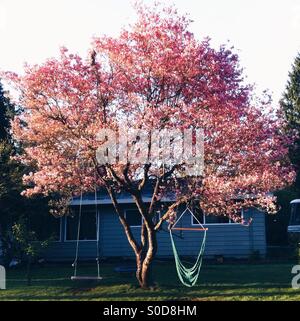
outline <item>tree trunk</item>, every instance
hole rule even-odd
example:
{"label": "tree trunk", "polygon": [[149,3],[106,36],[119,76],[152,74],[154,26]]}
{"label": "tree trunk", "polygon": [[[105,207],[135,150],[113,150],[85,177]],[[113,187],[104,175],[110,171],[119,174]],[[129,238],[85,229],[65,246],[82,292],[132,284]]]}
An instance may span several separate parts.
{"label": "tree trunk", "polygon": [[140,287],[144,289],[148,289],[152,286],[154,285],[152,270],[153,258],[154,260],[157,250],[157,245],[156,232],[152,230],[149,228],[147,231],[148,235],[147,250],[142,251],[136,255],[136,259],[137,267],[136,276],[139,283]]}
{"label": "tree trunk", "polygon": [[[139,191],[135,193],[132,193],[132,195],[138,208],[140,213],[144,220],[141,233],[141,245],[138,245],[133,235],[129,225],[120,208],[115,194],[113,188],[106,183],[106,188],[111,199],[117,214],[121,223],[123,227],[128,240],[136,256],[136,263],[137,267],[136,272],[136,277],[141,288],[147,289],[154,285],[152,275],[152,262],[156,254],[157,250],[157,245],[156,230],[151,218],[149,219],[146,214],[146,210]],[[143,233],[144,228],[147,230]]]}
{"label": "tree trunk", "polygon": [[143,261],[141,252],[140,254],[139,252],[136,256],[136,268],[137,266],[136,273],[136,277],[140,286],[141,288],[143,284],[142,279],[142,267]]}

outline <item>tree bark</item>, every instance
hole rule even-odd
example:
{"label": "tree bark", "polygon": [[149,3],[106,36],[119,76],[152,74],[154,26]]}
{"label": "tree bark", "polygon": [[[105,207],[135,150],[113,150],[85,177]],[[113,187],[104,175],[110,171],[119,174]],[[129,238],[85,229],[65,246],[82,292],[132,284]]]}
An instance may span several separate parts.
{"label": "tree bark", "polygon": [[151,272],[152,263],[157,251],[157,242],[156,233],[152,219],[152,217],[146,209],[142,199],[140,191],[137,194],[133,195],[133,198],[141,215],[143,218],[142,230],[141,235],[142,244],[141,249],[137,257],[137,274],[139,283],[142,288],[146,289],[153,285],[153,281],[152,277]]}
{"label": "tree bark", "polygon": [[141,229],[141,241],[139,245],[136,240],[126,219],[120,207],[112,185],[106,180],[102,178],[97,166],[95,167],[107,190],[120,221],[123,227],[128,240],[136,256],[136,278],[141,288],[148,289],[154,285],[152,274],[152,269],[153,261],[157,252],[157,232],[160,228],[162,224],[168,217],[171,211],[177,206],[185,200],[183,198],[170,206],[162,218],[154,226],[153,217],[154,209],[157,201],[156,198],[162,180],[171,175],[176,168],[176,165],[169,171],[158,178],[153,193],[151,203],[148,209],[143,202],[142,195],[143,188],[147,180],[148,172],[150,165],[144,167],[144,178],[138,187],[134,186],[127,177],[127,172],[128,167],[125,168],[124,173],[124,180],[117,175],[110,166],[108,169],[115,181],[125,188],[132,196],[139,211],[143,219],[143,223]]}
{"label": "tree bark", "polygon": [[137,268],[136,273],[136,277],[141,288],[145,289],[149,289],[150,287],[154,285],[153,277],[152,272],[153,258],[154,260],[157,250],[157,246],[156,231],[149,229],[147,229],[147,243],[144,247],[136,256],[136,262]]}
{"label": "tree bark", "polygon": [[149,244],[147,253],[142,265],[141,277],[142,283],[142,288],[148,288],[154,285],[154,283],[152,275],[152,271],[153,259],[154,259],[157,252],[157,242],[156,233],[153,229],[148,231],[148,242]]}
{"label": "tree bark", "polygon": [[148,289],[154,285],[152,274],[152,269],[153,261],[157,252],[157,232],[160,228],[163,222],[167,219],[169,214],[173,211],[174,208],[186,200],[186,198],[182,198],[170,206],[167,211],[157,224],[155,226],[152,220],[153,207],[147,210],[141,196],[141,191],[137,190],[131,194],[143,219],[143,223],[141,229],[141,244],[139,245],[136,241],[133,235],[130,227],[120,208],[115,194],[112,188],[108,186],[106,186],[111,199],[120,221],[123,227],[128,240],[136,256],[136,277],[140,287],[144,289]]}

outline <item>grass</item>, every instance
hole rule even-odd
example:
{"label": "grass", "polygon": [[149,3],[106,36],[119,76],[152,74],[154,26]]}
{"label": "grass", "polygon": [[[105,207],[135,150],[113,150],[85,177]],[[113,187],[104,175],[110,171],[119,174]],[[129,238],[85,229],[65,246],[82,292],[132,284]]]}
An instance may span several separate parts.
{"label": "grass", "polygon": [[[152,290],[145,290],[139,289],[133,275],[119,276],[113,269],[117,264],[103,264],[101,271],[104,280],[97,284],[85,281],[71,281],[72,267],[68,265],[51,265],[43,267],[37,267],[33,269],[33,279],[32,286],[27,287],[25,277],[25,269],[7,270],[7,290],[0,290],[0,301],[7,300],[112,300],[118,300],[198,300],[300,300],[300,290],[292,290],[291,283],[292,276],[291,271],[293,264],[284,263],[262,264],[240,264],[204,265],[200,274],[200,278],[197,285],[192,288],[187,288],[181,285],[177,277],[173,261],[166,263],[156,263],[154,267],[154,273],[157,284],[156,288]],[[87,265],[79,266],[80,274],[91,275],[96,272],[95,266]]]}

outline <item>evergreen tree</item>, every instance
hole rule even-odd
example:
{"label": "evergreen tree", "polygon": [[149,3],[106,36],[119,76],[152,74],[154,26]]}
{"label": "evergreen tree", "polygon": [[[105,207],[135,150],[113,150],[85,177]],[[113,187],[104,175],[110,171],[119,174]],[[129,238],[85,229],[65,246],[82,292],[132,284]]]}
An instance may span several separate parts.
{"label": "evergreen tree", "polygon": [[16,109],[6,95],[0,82],[0,242],[1,248],[5,258],[4,263],[8,263],[12,257],[16,255],[13,244],[12,231],[13,226],[22,219],[25,219],[36,227],[38,225],[44,237],[49,236],[44,232],[42,224],[36,224],[36,222],[40,223],[49,217],[49,211],[46,199],[38,196],[30,199],[21,195],[21,191],[25,188],[22,181],[22,176],[32,170],[15,160],[13,156],[20,152],[16,147],[11,135],[11,131],[10,122],[16,113]]}
{"label": "evergreen tree", "polygon": [[291,132],[295,132],[298,136],[295,142],[290,148],[290,157],[292,162],[295,166],[297,171],[297,177],[295,187],[300,191],[300,52],[296,58],[292,67],[287,84],[283,97],[281,101],[281,105],[284,117],[287,121],[287,130]]}
{"label": "evergreen tree", "polygon": [[19,193],[22,174],[22,171],[16,162],[11,159],[14,154],[14,147],[11,140],[10,129],[10,121],[13,117],[14,106],[13,106],[5,95],[2,85],[0,84],[0,231],[2,239],[5,230],[10,219],[11,207],[10,205],[16,202],[11,202]]}
{"label": "evergreen tree", "polygon": [[10,138],[10,131],[9,133],[10,127],[10,121],[13,117],[14,111],[14,107],[12,103],[11,105],[9,98],[7,97],[6,96],[1,83],[0,84],[0,141],[5,140]]}
{"label": "evergreen tree", "polygon": [[297,176],[294,184],[282,190],[275,192],[280,210],[277,215],[267,218],[266,223],[267,241],[269,245],[284,245],[288,244],[288,239],[287,228],[290,216],[290,201],[297,198],[300,198],[300,52],[294,62],[287,82],[286,89],[280,102],[282,114],[287,123],[285,130],[293,135],[297,134],[299,138],[295,140],[293,145],[290,146],[289,151],[289,156],[297,171]]}

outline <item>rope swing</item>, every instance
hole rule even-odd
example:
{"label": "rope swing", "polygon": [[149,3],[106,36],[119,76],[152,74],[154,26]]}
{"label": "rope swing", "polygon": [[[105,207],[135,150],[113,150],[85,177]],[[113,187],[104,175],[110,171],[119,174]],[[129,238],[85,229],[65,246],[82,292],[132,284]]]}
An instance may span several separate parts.
{"label": "rope swing", "polygon": [[[187,207],[181,215],[169,229],[170,236],[172,247],[173,252],[175,260],[176,268],[178,276],[183,285],[188,286],[186,287],[191,287],[195,285],[198,279],[201,269],[203,256],[205,248],[206,240],[206,233],[208,229],[203,226],[198,219],[188,207]],[[173,237],[172,230],[176,230],[199,231],[203,231],[204,233],[202,243],[195,264],[189,268],[184,265],[181,260],[178,253]],[[194,228],[190,227],[186,228],[184,227],[176,228],[176,225],[182,217],[187,211],[192,215],[200,226],[201,227]]]}
{"label": "rope swing", "polygon": [[71,278],[71,280],[102,280],[102,278],[100,275],[100,259],[99,255],[100,251],[100,246],[99,242],[100,238],[99,232],[100,222],[100,213],[98,216],[97,199],[97,191],[95,187],[95,209],[96,231],[96,256],[97,272],[97,276],[78,276],[77,273],[77,269],[79,253],[80,230],[81,229],[82,207],[82,203],[83,195],[82,190],[80,196],[79,211],[78,222],[77,235],[76,246],[75,259],[72,265],[74,268],[74,274]]}

